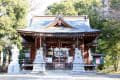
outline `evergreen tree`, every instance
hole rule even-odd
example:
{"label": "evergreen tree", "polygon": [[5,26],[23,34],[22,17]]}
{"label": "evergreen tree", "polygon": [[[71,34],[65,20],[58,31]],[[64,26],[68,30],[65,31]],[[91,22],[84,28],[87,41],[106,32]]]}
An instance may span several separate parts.
{"label": "evergreen tree", "polygon": [[49,15],[57,15],[61,13],[64,15],[77,15],[77,11],[76,13],[73,3],[73,1],[71,0],[62,0],[61,3],[55,3],[52,5],[48,7],[49,12],[48,10],[46,14]]}
{"label": "evergreen tree", "polygon": [[27,6],[28,8],[27,2],[26,2],[23,0],[0,0],[0,15],[1,13],[0,20],[0,50],[1,52],[4,48],[9,46],[14,43],[15,44],[17,44],[20,48],[20,43],[21,39],[16,30],[16,29],[23,28],[25,27],[27,22],[26,21],[26,17],[25,17],[27,13]]}
{"label": "evergreen tree", "polygon": [[[2,70],[6,70],[10,60],[11,50],[12,46],[10,45],[15,44],[19,47],[20,50],[22,48],[21,43],[22,38],[19,36],[16,30],[17,29],[21,28],[25,28],[26,26],[27,21],[26,20],[26,15],[28,11],[27,10],[28,5],[27,5],[28,3],[24,0],[0,0],[0,56],[1,54],[0,63],[0,68],[2,68]],[[5,64],[4,66],[2,65]]]}
{"label": "evergreen tree", "polygon": [[120,45],[119,47],[120,43],[120,40],[119,42],[120,38],[119,35],[120,37],[120,31],[119,27],[120,25],[119,21],[115,20],[111,19],[113,20],[108,20],[104,22],[103,21],[103,25],[104,27],[102,29],[103,31],[101,36],[98,41],[99,45],[96,51],[96,53],[105,53],[106,57],[105,58],[105,67],[107,68],[111,66],[112,64],[114,66],[114,70],[117,71],[118,70],[118,66],[120,61]]}

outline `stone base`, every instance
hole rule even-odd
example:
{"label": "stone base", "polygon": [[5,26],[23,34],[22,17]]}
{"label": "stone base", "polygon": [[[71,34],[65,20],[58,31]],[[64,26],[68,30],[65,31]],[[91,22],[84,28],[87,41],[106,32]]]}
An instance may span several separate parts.
{"label": "stone base", "polygon": [[29,73],[33,74],[37,74],[42,75],[47,75],[47,72],[38,71],[40,72],[36,71],[38,72],[33,71]]}
{"label": "stone base", "polygon": [[85,72],[84,65],[85,64],[73,64],[73,68],[72,72]]}
{"label": "stone base", "polygon": [[40,63],[34,63],[33,65],[33,69],[31,73],[44,73],[46,71],[45,68],[45,64],[43,63],[44,64]]}
{"label": "stone base", "polygon": [[11,62],[8,66],[8,73],[13,74],[19,73],[20,71],[20,65],[16,62],[17,63],[13,63]]}
{"label": "stone base", "polygon": [[85,72],[85,70],[72,70],[72,72]]}

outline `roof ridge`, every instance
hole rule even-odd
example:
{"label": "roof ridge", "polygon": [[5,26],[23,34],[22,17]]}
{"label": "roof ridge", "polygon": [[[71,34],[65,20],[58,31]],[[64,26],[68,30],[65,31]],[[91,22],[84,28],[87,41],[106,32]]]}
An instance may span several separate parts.
{"label": "roof ridge", "polygon": [[56,16],[54,15],[46,15],[38,16],[34,16],[31,18],[43,17],[57,17],[55,18],[60,17],[79,17],[88,19],[88,15],[81,15],[75,16],[71,16],[67,15],[69,16],[60,14]]}

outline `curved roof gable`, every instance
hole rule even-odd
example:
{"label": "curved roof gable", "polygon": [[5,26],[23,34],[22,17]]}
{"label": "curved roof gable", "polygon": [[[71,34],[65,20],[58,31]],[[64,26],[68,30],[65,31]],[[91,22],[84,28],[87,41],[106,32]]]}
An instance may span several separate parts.
{"label": "curved roof gable", "polygon": [[56,17],[55,21],[50,24],[46,26],[45,27],[45,28],[54,27],[63,27],[61,26],[68,28],[76,28],[72,26],[66,22],[65,22],[61,16],[57,16],[59,17]]}

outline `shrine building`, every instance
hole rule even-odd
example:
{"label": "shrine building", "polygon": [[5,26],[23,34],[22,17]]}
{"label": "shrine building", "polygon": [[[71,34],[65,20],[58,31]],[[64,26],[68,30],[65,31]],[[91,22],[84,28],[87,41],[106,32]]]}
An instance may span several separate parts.
{"label": "shrine building", "polygon": [[81,51],[81,55],[84,63],[84,66],[85,70],[90,70],[94,69],[95,65],[93,63],[92,57],[89,49],[97,46],[97,43],[95,43],[96,40],[99,36],[101,32],[101,30],[93,29],[90,27],[89,18],[86,16],[63,16],[59,15],[57,16],[36,16],[32,17],[29,27],[28,27],[24,29],[18,29],[17,31],[24,40],[22,43],[23,46],[30,49],[28,53],[30,54],[29,59],[31,62],[31,64],[33,64],[36,57],[37,51],[38,49],[42,47],[43,49],[43,56],[45,63],[45,68],[49,70],[50,69],[60,70],[67,69],[72,70],[75,57],[75,48],[77,48]]}

